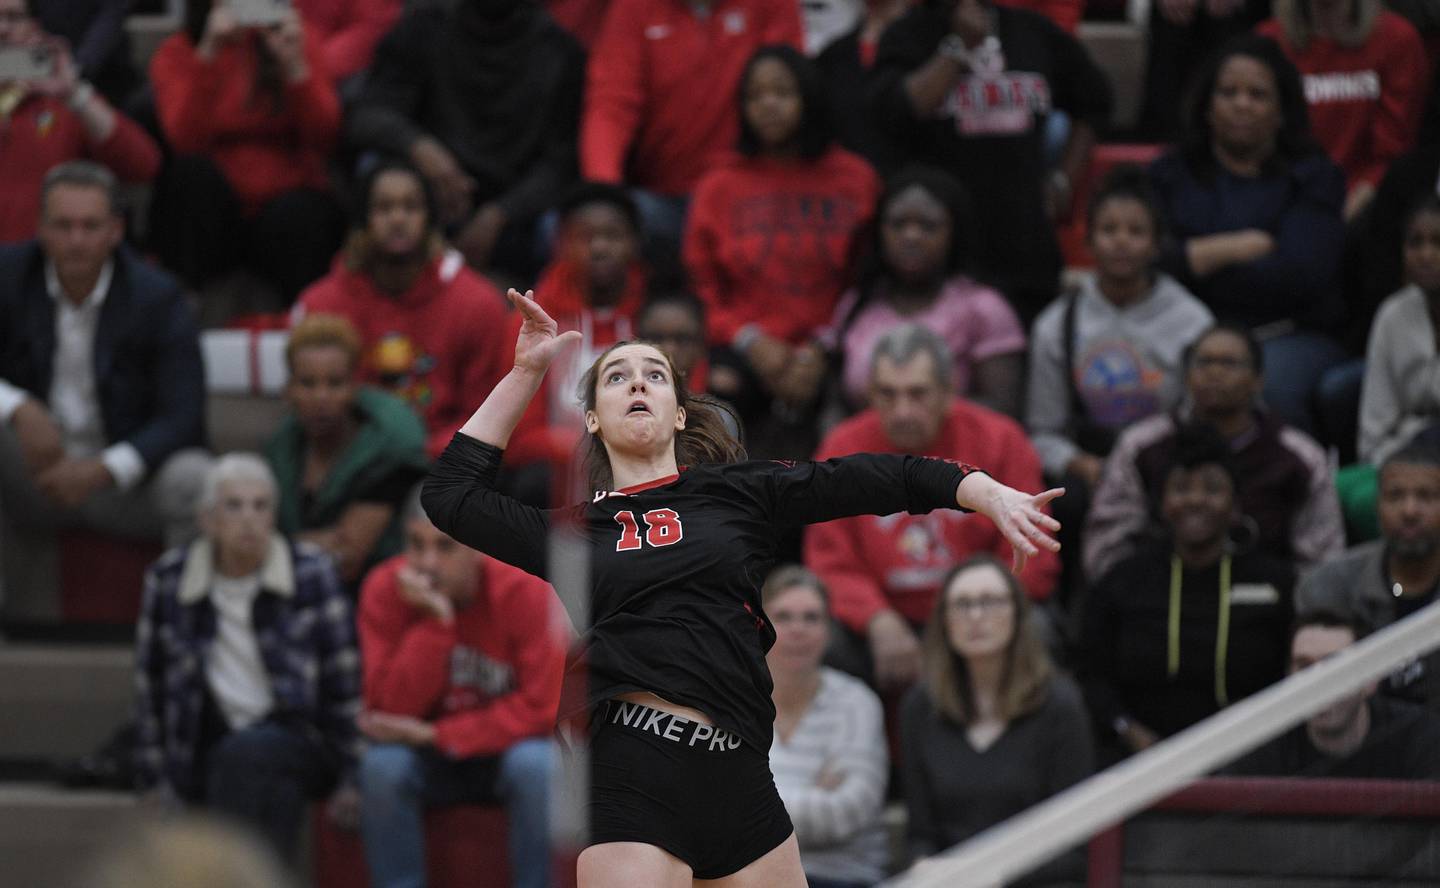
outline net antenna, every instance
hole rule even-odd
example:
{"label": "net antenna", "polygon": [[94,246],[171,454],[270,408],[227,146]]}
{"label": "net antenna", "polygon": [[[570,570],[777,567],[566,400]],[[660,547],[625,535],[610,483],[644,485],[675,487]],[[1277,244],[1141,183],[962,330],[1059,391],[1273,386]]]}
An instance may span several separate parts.
{"label": "net antenna", "polygon": [[1342,698],[1355,693],[1440,646],[1440,604],[1435,602],[1319,662],[1029,809],[918,865],[882,884],[887,888],[997,888],[1105,829],[1131,817],[1193,781],[1280,734]]}

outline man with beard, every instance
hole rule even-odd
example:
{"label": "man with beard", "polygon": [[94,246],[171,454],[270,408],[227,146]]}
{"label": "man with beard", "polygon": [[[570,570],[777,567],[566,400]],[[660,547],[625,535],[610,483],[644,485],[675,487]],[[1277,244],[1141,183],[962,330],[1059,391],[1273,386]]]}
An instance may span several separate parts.
{"label": "man with beard", "polygon": [[1252,333],[1242,327],[1221,322],[1200,336],[1184,353],[1185,401],[1175,413],[1154,415],[1124,430],[1105,464],[1085,527],[1083,560],[1086,577],[1093,582],[1135,549],[1154,528],[1164,476],[1169,465],[1178,427],[1188,421],[1210,423],[1229,441],[1234,456],[1239,512],[1235,543],[1288,560],[1303,568],[1339,554],[1344,546],[1343,524],[1327,455],[1311,437],[1284,424],[1259,404],[1263,378],[1262,349]]}
{"label": "man with beard", "polygon": [[[1347,614],[1379,628],[1405,617],[1436,601],[1440,578],[1440,452],[1430,445],[1410,444],[1393,455],[1380,466],[1377,511],[1382,538],[1353,547],[1342,556],[1320,565],[1303,580],[1297,591],[1296,607],[1301,614],[1322,609]],[[1440,709],[1440,651],[1406,665],[1387,679],[1383,686],[1386,693]]]}
{"label": "man with beard", "polygon": [[[1440,716],[1417,706],[1376,695],[1376,686],[1372,685],[1337,701],[1297,727],[1254,750],[1226,770],[1226,774],[1398,780],[1440,780]],[[1295,673],[1343,650],[1363,637],[1367,627],[1359,616],[1346,616],[1338,612],[1316,611],[1298,618],[1291,639],[1289,672]]]}
{"label": "man with beard", "polygon": [[466,267],[461,255],[449,248],[440,233],[435,206],[421,172],[406,163],[394,161],[377,166],[362,185],[356,226],[330,273],[307,289],[298,300],[291,322],[313,313],[336,314],[349,320],[361,336],[358,382],[379,386],[407,401],[420,416],[426,428],[428,453],[437,456],[470,412],[470,401],[479,393],[487,393],[509,368],[513,346],[504,338],[508,327],[507,308],[496,288]]}
{"label": "man with beard", "polygon": [[584,54],[578,43],[533,0],[463,0],[452,7],[427,4],[406,13],[379,45],[364,89],[350,119],[347,136],[355,148],[408,158],[422,171],[437,197],[441,220],[470,265],[478,270],[496,266],[526,277],[534,273],[534,223],[576,177],[576,144],[584,75]]}

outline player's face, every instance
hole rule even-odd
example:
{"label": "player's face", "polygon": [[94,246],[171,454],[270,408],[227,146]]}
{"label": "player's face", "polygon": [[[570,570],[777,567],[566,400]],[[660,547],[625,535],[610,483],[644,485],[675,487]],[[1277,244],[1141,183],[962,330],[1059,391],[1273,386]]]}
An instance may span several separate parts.
{"label": "player's face", "polygon": [[464,601],[474,595],[478,553],[460,544],[434,526],[430,521],[418,517],[406,522],[404,552],[408,566],[427,577],[438,591],[455,601]]}
{"label": "player's face", "polygon": [[1131,280],[1146,274],[1158,256],[1153,218],[1143,202],[1130,197],[1116,197],[1105,201],[1098,209],[1090,233],[1091,246],[1099,272],[1110,279]]}
{"label": "player's face", "polygon": [[902,365],[884,357],[878,359],[872,373],[870,392],[870,406],[876,410],[887,438],[900,450],[910,453],[923,453],[938,436],[950,397],[948,389],[940,384],[932,356],[921,352]]}
{"label": "player's face", "polygon": [[1386,465],[1380,475],[1377,508],[1379,527],[1392,552],[1398,556],[1408,558],[1426,558],[1440,548],[1440,467],[1416,463],[1395,462]]}
{"label": "player's face", "polygon": [[956,575],[944,591],[947,639],[956,653],[968,659],[1001,656],[1011,643],[1016,627],[1016,607],[1009,583],[997,567],[981,563]]}
{"label": "player's face", "polygon": [[344,349],[331,345],[318,345],[296,350],[286,390],[287,399],[307,437],[323,439],[332,437],[342,429],[354,402],[355,391],[350,360]]}
{"label": "player's face", "polygon": [[587,431],[599,436],[609,452],[648,456],[673,447],[675,434],[685,427],[685,413],[679,406],[672,369],[664,355],[653,346],[635,344],[616,348],[603,357],[596,379],[595,408],[585,413]]}
{"label": "player's face", "polygon": [[808,672],[818,669],[829,640],[829,615],[824,601],[816,590],[806,585],[795,585],[776,593],[766,606],[766,611],[775,627],[777,639],[767,657],[772,672]]}

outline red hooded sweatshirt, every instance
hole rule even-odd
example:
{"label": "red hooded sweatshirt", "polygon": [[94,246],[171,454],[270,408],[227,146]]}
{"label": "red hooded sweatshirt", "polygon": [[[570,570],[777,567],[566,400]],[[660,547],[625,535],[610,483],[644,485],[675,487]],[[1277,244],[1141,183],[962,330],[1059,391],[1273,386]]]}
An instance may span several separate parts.
{"label": "red hooded sweatshirt", "polygon": [[701,182],[690,207],[683,249],[685,264],[707,309],[707,330],[712,345],[729,345],[742,326],[757,323],[770,335],[792,342],[803,342],[828,323],[841,293],[849,286],[859,241],[873,213],[881,184],[866,160],[834,146],[815,160],[740,158],[710,172]]}
{"label": "red hooded sweatshirt", "polygon": [[331,272],[302,293],[292,315],[292,322],[309,313],[341,314],[355,325],[362,338],[361,381],[384,388],[409,401],[426,424],[429,454],[436,457],[513,364],[514,344],[506,302],[496,288],[466,267],[459,254],[451,250],[431,263],[407,292],[394,297],[379,291],[369,277],[337,260]]}
{"label": "red hooded sweatshirt", "polygon": [[[929,621],[942,580],[949,569],[972,554],[990,553],[1009,565],[1014,553],[993,523],[981,515],[940,509],[927,515],[860,516],[810,526],[805,533],[804,561],[828,585],[837,619],[862,635],[873,617],[883,609],[893,608],[915,625]],[[1043,490],[1041,462],[1020,424],[1002,414],[958,398],[953,401],[937,439],[922,455],[953,459],[981,467],[995,479],[1023,491]],[[858,452],[899,453],[884,432],[877,411],[867,409],[837,426],[818,447],[816,461]],[[1020,577],[1031,599],[1048,598],[1059,574],[1060,564],[1057,555],[1044,551],[1028,560]]]}
{"label": "red hooded sweatshirt", "polygon": [[358,628],[363,668],[363,698],[366,709],[430,720],[436,727],[435,748],[453,759],[495,755],[523,739],[548,735],[555,723],[568,638],[565,620],[550,585],[522,571],[477,553],[476,600],[457,610],[454,623],[448,626],[408,605],[400,596],[398,573],[406,562],[402,554],[379,564],[366,578],[361,593]]}
{"label": "red hooded sweatshirt", "polygon": [[703,18],[684,0],[613,0],[589,59],[580,141],[581,172],[584,179],[632,185],[670,195],[687,195],[716,158],[734,147],[739,131],[735,92],[745,65],[756,49],[767,44],[788,44],[800,50],[803,46],[798,2],[778,0],[715,0]]}

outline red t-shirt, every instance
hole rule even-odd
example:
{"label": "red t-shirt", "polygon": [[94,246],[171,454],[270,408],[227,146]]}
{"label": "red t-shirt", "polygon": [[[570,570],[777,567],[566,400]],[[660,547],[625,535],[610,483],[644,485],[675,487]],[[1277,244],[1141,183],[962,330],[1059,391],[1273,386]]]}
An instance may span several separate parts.
{"label": "red t-shirt", "polygon": [[127,117],[116,112],[114,129],[103,142],[95,142],[86,133],[82,120],[61,101],[47,96],[32,94],[23,99],[7,119],[0,118],[0,242],[27,240],[35,236],[39,214],[41,186],[46,172],[59,163],[80,159],[89,159],[107,166],[120,180],[128,182],[148,182],[157,174],[161,159],[160,149],[144,130]]}
{"label": "red t-shirt", "polygon": [[506,302],[494,286],[467,268],[459,254],[451,251],[428,266],[410,290],[395,297],[379,291],[368,277],[337,262],[332,271],[301,294],[292,317],[297,320],[306,313],[341,314],[355,325],[362,338],[361,381],[384,388],[408,401],[426,424],[429,454],[436,457],[513,364],[514,346]]}
{"label": "red t-shirt", "polygon": [[1344,169],[1349,187],[1363,181],[1376,186],[1391,162],[1414,145],[1422,109],[1430,88],[1430,67],[1422,41],[1413,26],[1404,18],[1388,11],[1381,11],[1367,40],[1360,46],[1348,47],[1326,38],[1312,38],[1303,51],[1288,43],[1278,19],[1270,19],[1257,26],[1256,32],[1275,39],[1302,74],[1312,132],[1333,160]]}
{"label": "red t-shirt", "polygon": [[366,709],[430,720],[436,725],[436,748],[454,759],[496,754],[523,739],[550,734],[555,722],[568,640],[567,624],[550,585],[518,569],[477,553],[476,599],[456,612],[454,623],[448,626],[414,608],[400,597],[398,574],[407,561],[399,555],[377,565],[363,582],[357,619],[363,670],[363,697]]}
{"label": "red t-shirt", "polygon": [[278,108],[254,93],[258,56],[251,35],[222,46],[210,62],[200,58],[187,33],[170,35],[156,50],[149,68],[160,125],[176,153],[207,156],[218,166],[246,210],[252,213],[279,194],[302,188],[329,189],[327,161],[338,139],[341,120],[340,102],[322,60],[318,35],[307,31],[305,47],[309,76],[302,82],[285,84]]}
{"label": "red t-shirt", "polygon": [[[860,516],[810,526],[805,533],[804,562],[827,583],[836,617],[855,631],[863,633],[872,617],[885,608],[893,608],[914,624],[928,622],[945,573],[972,554],[989,553],[1009,564],[1014,554],[993,523],[983,516],[948,509],[923,515]],[[1002,414],[958,398],[954,400],[936,441],[920,455],[953,459],[982,468],[995,479],[1022,491],[1042,491],[1041,462],[1020,424]],[[821,444],[815,456],[816,461],[858,452],[901,453],[885,436],[877,411],[867,409],[837,426]],[[1058,556],[1045,551],[1029,559],[1020,577],[1031,599],[1047,599],[1060,573]]]}
{"label": "red t-shirt", "polygon": [[698,187],[690,208],[683,250],[685,263],[701,299],[706,303],[708,335],[714,345],[728,345],[741,327],[758,323],[768,334],[792,342],[804,342],[829,321],[838,298],[850,282],[860,238],[873,213],[880,188],[879,178],[863,158],[834,146],[814,160],[739,158],[707,174]]}
{"label": "red t-shirt", "polygon": [[744,67],[755,50],[766,44],[788,44],[801,50],[803,43],[798,3],[769,0],[715,0],[707,16],[699,17],[685,0],[614,0],[590,54],[580,140],[580,163],[584,179],[630,184],[669,195],[687,195],[720,155],[734,147],[738,131],[735,91]]}

